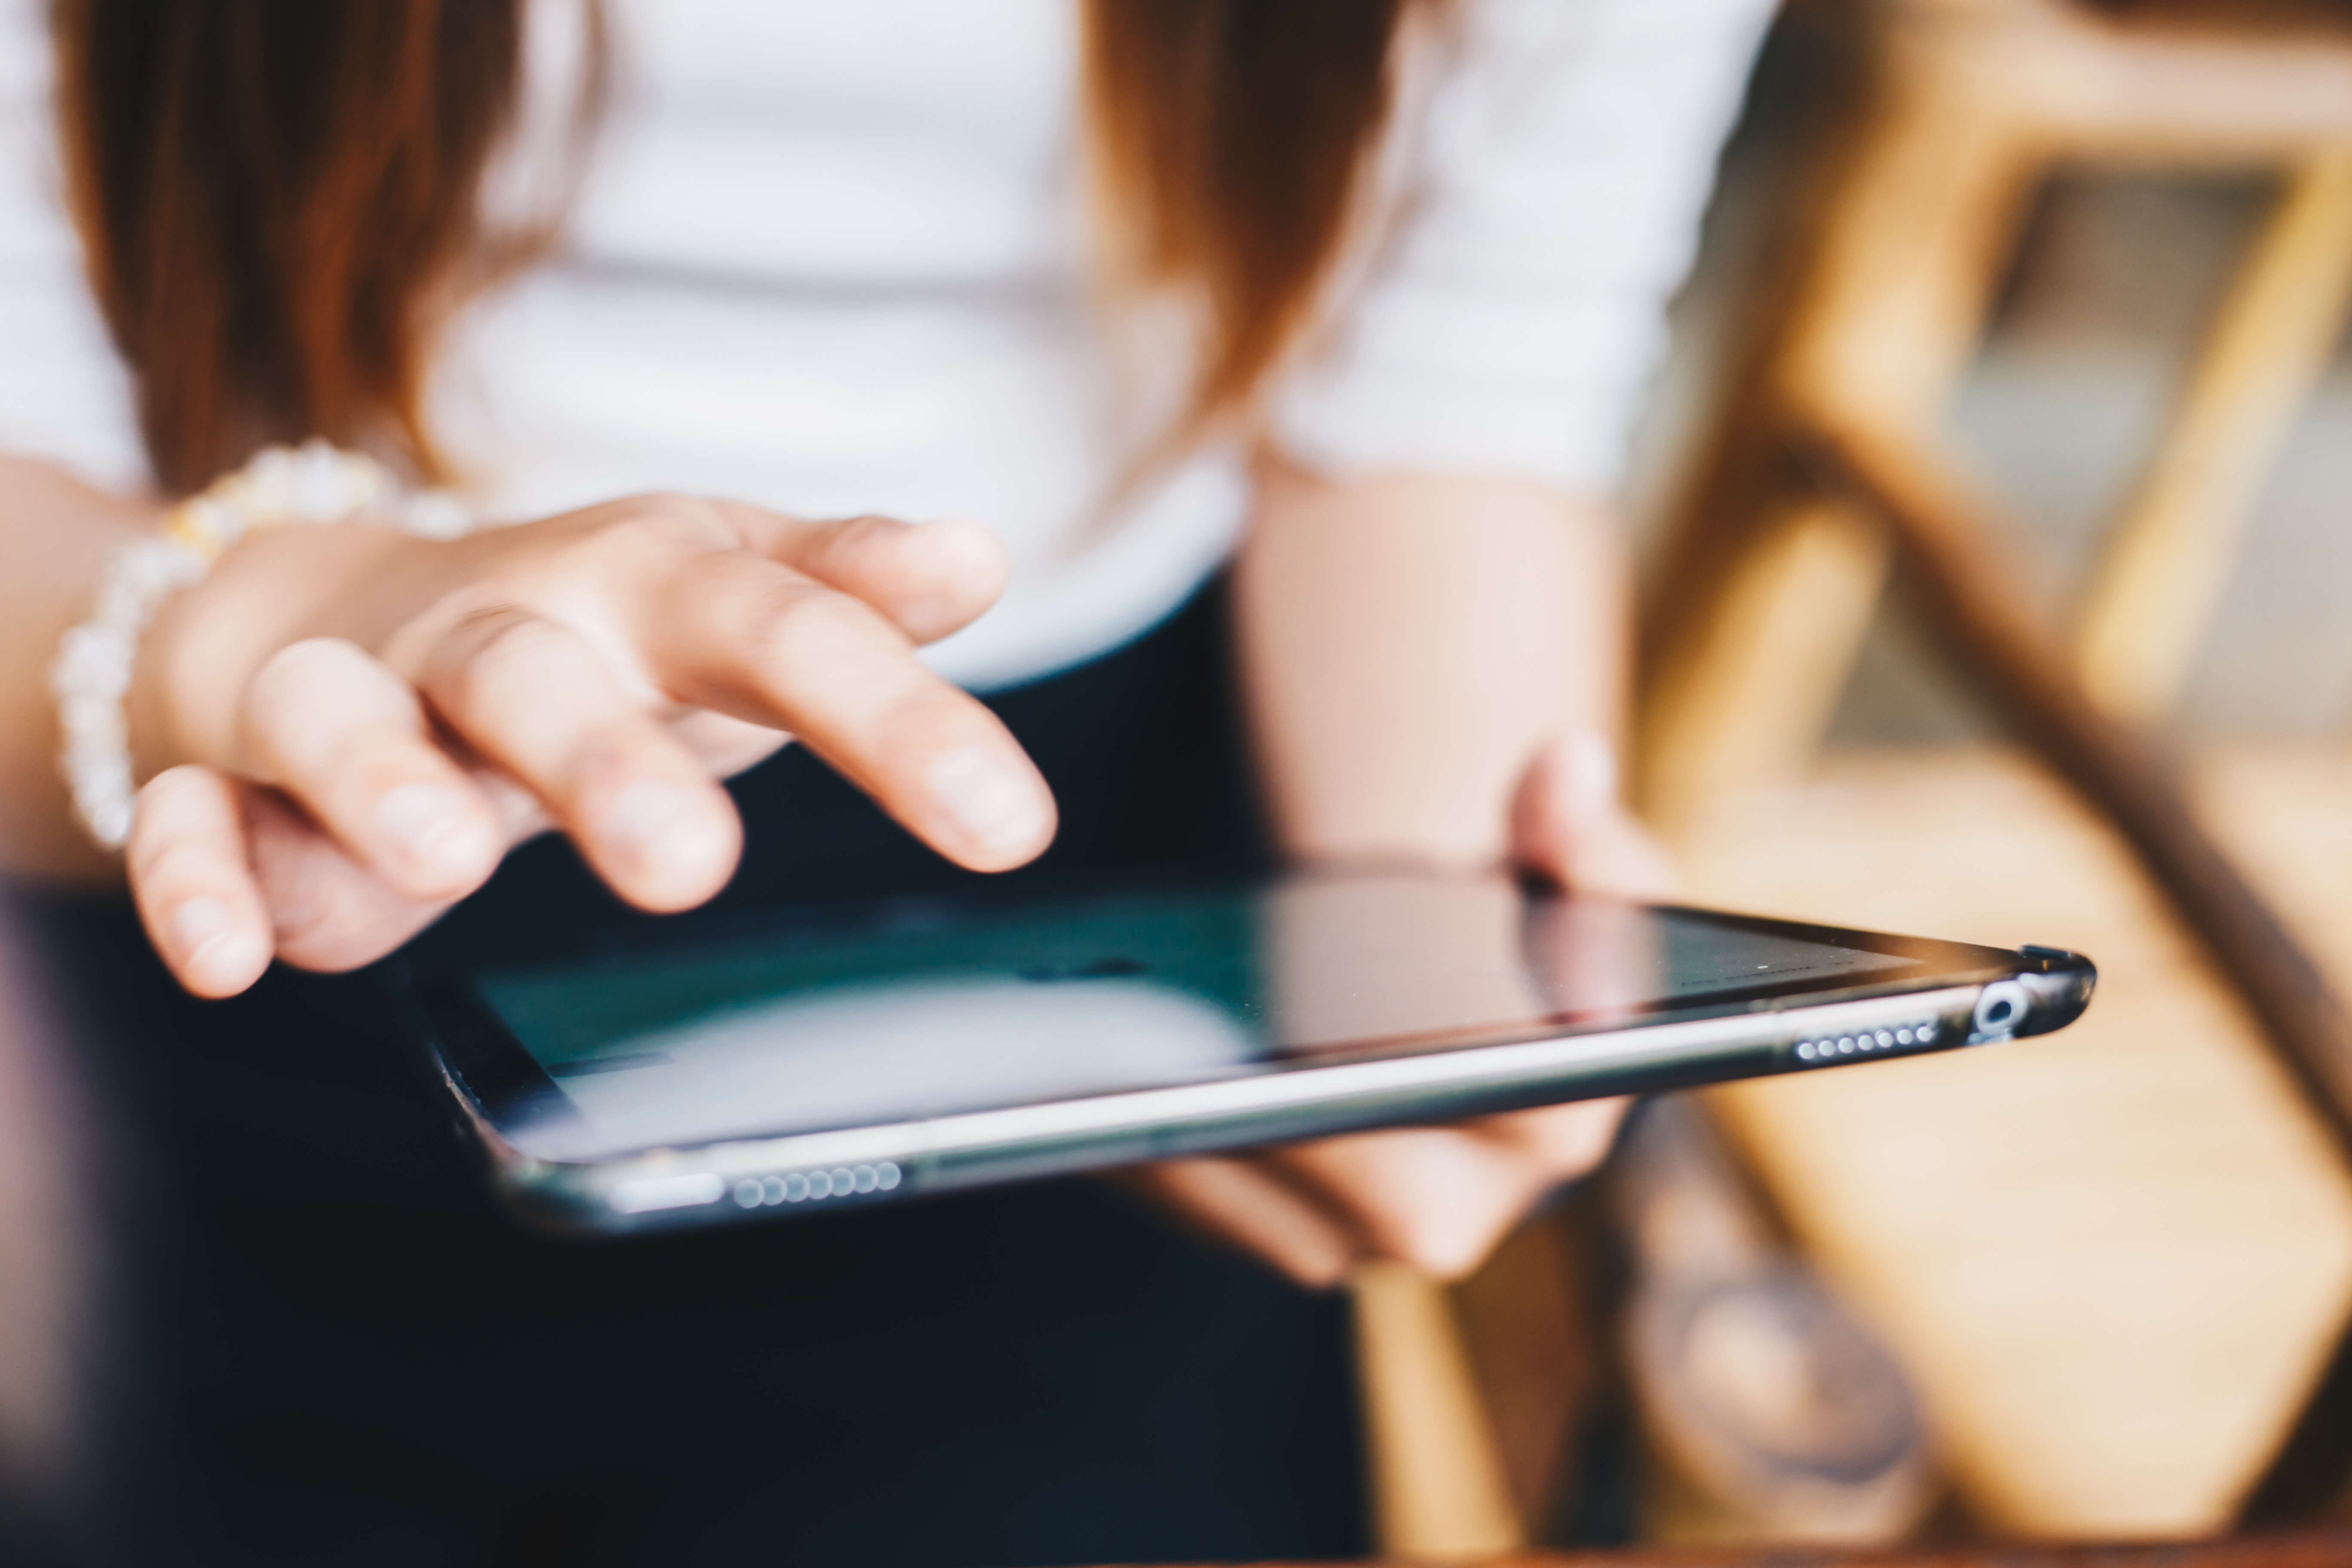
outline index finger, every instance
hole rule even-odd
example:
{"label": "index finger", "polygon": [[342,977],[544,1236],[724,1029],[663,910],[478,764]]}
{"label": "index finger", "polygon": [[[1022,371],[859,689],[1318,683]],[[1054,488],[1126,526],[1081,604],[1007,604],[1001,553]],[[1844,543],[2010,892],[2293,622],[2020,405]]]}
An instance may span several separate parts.
{"label": "index finger", "polygon": [[992,531],[968,519],[946,517],[916,523],[874,513],[834,521],[809,521],[738,502],[717,503],[730,528],[749,550],[871,605],[918,643],[933,642],[964,627],[996,603],[1007,584],[1008,553]]}
{"label": "index finger", "polygon": [[690,559],[652,594],[642,643],[655,676],[676,700],[793,732],[933,848],[973,870],[1008,870],[1042,852],[1055,829],[1054,802],[1043,778],[1002,722],[983,705],[920,665],[907,637],[866,603],[750,552],[724,552]]}

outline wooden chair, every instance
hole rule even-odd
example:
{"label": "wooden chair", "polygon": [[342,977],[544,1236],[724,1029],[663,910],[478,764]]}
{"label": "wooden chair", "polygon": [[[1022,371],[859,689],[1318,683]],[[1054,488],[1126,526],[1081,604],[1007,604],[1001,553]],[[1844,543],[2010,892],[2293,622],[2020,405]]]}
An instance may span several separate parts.
{"label": "wooden chair", "polygon": [[[1848,920],[1872,919],[1868,889],[1889,847],[1927,819],[1996,830],[2013,847],[2021,812],[2053,878],[2116,894],[2068,914],[2093,948],[2161,955],[2142,970],[2178,981],[2168,1000],[2111,994],[2105,1013],[2143,1031],[2165,1018],[2222,1047],[2174,1074],[2178,1091],[2226,1098],[2286,1163],[2228,1191],[2284,1205],[2332,1248],[2295,1279],[2303,1360],[2273,1354],[2257,1383],[2274,1409],[2240,1409],[2229,1431],[2258,1471],[2352,1298],[2352,1194],[2330,1155],[2352,1146],[2352,1028],[2313,962],[2208,831],[2179,769],[2142,727],[2163,715],[2200,642],[2263,475],[2322,366],[2352,298],[2352,40],[2242,3],[2116,16],[2053,0],[1818,0],[1809,9],[1862,31],[1864,79],[1793,218],[1785,276],[1764,297],[1672,518],[1645,629],[1640,777],[1644,808],[1691,853],[1702,891]],[[2031,195],[2056,169],[2276,170],[2284,193],[2231,285],[2136,496],[2118,519],[2066,643],[2035,621],[2004,585],[1999,515],[1967,483],[1938,434],[1948,401],[1977,349]],[[1382,1545],[1391,1556],[1490,1555],[1525,1539],[1524,1507],[1477,1394],[1452,1300],[1427,1281],[1384,1270],[1357,1288]],[[1976,682],[2092,813],[2003,757],[1832,781],[1811,800],[1813,834],[1784,865],[1759,867],[1759,816],[1788,822],[1839,694],[1889,581],[1897,574],[1958,670]],[[1840,1203],[1870,1160],[1825,1158],[1886,1107],[1742,1091],[1717,1101],[1810,1240],[1878,1312],[1906,1310],[1905,1258],[1884,1245],[1891,1220]],[[2084,1519],[1965,1450],[1952,1455],[1968,1503],[1995,1527],[2066,1533]],[[2311,823],[2281,808],[2276,778],[2221,785],[2241,823]],[[1949,895],[1908,917],[1896,899],[1881,920],[1964,935]],[[2313,1418],[2287,1468],[2327,1477],[2326,1419]],[[2160,889],[2218,966],[2207,973],[2151,895]],[[2003,930],[1993,914],[2017,889],[1996,887],[1977,906],[1999,940],[2067,933]],[[2324,910],[2326,893],[2273,874],[2265,891]],[[1998,1448],[2000,1423],[1978,1421],[1958,1444]],[[2294,855],[2241,841],[2238,850],[2295,871]],[[2170,1518],[2218,1523],[2209,1496]],[[2137,851],[2148,888],[2101,819]],[[2253,1053],[2266,1036],[2284,1079]],[[1852,1079],[1898,1083],[1894,1068]]]}
{"label": "wooden chair", "polygon": [[[1836,8],[1864,32],[1864,82],[1794,224],[1787,274],[1763,301],[1673,517],[1645,632],[1641,778],[1645,808],[1684,847],[1702,896],[1987,936],[2066,941],[2066,929],[2013,929],[2033,900],[2119,972],[2084,1030],[2092,1052],[2146,1045],[2144,1070],[2104,1058],[2069,1081],[2070,1043],[1966,1068],[1927,1065],[1746,1089],[1714,1098],[1801,1232],[1915,1359],[1943,1416],[1965,1502],[1995,1527],[2064,1534],[2107,1519],[2126,1532],[2224,1523],[2316,1375],[2352,1299],[2352,1024],[2273,901],[2297,903],[2313,936],[2343,903],[2263,829],[2330,820],[2283,807],[2277,777],[2221,781],[2230,815],[2201,812],[2189,779],[2145,726],[2165,714],[2203,637],[2261,479],[2334,344],[2352,298],[2352,37],[2245,4],[2116,16],[2053,0],[1873,0]],[[2231,1172],[2108,1167],[2152,1202],[2225,1195],[2302,1226],[2263,1233],[2303,1256],[2273,1288],[2281,1315],[2232,1367],[2237,1403],[2211,1426],[2195,1484],[2089,1510],[2064,1494],[2065,1457],[2000,1415],[1953,1374],[2000,1384],[1949,1298],[1954,1275],[1902,1237],[1926,1212],[1890,1204],[1902,1161],[1933,1149],[1953,1174],[1995,1175],[1924,1130],[2065,1091],[2088,1143],[2122,1150],[2143,1107],[2098,1109],[2130,1083],[2160,1083],[2175,1106],[2250,1132]],[[1948,402],[1978,348],[2032,194],[2057,170],[2219,168],[2276,171],[2284,194],[2239,269],[2136,495],[2116,521],[2067,640],[2037,621],[2005,568],[2002,520],[1966,479],[1940,434]],[[2074,799],[2008,758],[1902,759],[1813,773],[1814,753],[1888,583]],[[2043,1166],[2005,1194],[2017,1224],[2098,1184],[2097,1166]],[[1922,874],[1918,845],[1941,834],[1974,858],[1928,870],[1925,899],[1888,889],[1890,866]],[[2261,861],[2269,874],[2260,895],[2239,867]],[[2309,1422],[2299,1454],[2334,1436]],[[1888,1148],[1889,1116],[1912,1144]],[[2244,1475],[2216,1456],[2234,1444]]]}
{"label": "wooden chair", "polygon": [[[1937,496],[1936,518],[1986,515],[1955,482],[1938,433],[1948,402],[1975,353],[2032,192],[2057,168],[2275,168],[2287,178],[2286,193],[2242,268],[2137,496],[2121,518],[2075,626],[2076,661],[2088,692],[2116,714],[2145,721],[2167,708],[2201,638],[2261,478],[2331,350],[2352,294],[2352,45],[2335,36],[2220,34],[2105,21],[2062,0],[1881,0],[1845,8],[1869,33],[1869,79],[1857,117],[1835,130],[1834,164],[1810,196],[1782,290],[1766,302],[1675,520],[1646,631],[1643,791],[1651,812],[1670,828],[1703,799],[1766,776],[1796,777],[1812,756],[1887,578],[1890,536],[1866,505],[1790,471],[1791,444],[1836,444],[1849,461],[1865,446],[1883,503],[1889,483]],[[2208,13],[2240,19],[2255,7],[2237,2]],[[1962,539],[1988,550],[1987,530],[1966,528]]]}

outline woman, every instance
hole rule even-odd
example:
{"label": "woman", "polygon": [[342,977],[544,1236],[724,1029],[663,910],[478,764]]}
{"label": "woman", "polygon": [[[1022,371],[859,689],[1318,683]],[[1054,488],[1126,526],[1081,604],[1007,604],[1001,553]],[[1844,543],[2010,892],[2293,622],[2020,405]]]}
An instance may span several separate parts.
{"label": "woman", "polygon": [[[1524,864],[1585,886],[1652,886],[1656,861],[1615,800],[1624,586],[1606,496],[1763,11],[1763,0],[1036,0],[810,5],[738,0],[296,5],[97,0],[7,0],[0,51],[16,86],[1,219],[0,854],[42,878],[126,879],[155,956],[194,1003],[139,1002],[139,1058],[173,1085],[151,1110],[184,1231],[163,1426],[208,1456],[188,1538],[360,1547],[416,1530],[473,1550],[537,1530],[678,1558],[752,1540],[793,1560],[1045,1561],[1347,1551],[1357,1527],[1335,1313],[1085,1184],[725,1237],[579,1252],[523,1239],[484,1212],[425,1094],[347,1016],[340,973],[422,939],[477,953],[524,952],[579,919],[938,885],[956,873],[1246,864],[1283,858]],[[1169,1209],[1314,1288],[1373,1256],[1461,1273],[1539,1195],[1600,1157],[1616,1109],[1587,1106],[1155,1168],[1137,1179]],[[315,437],[450,483],[497,528],[440,541],[359,520],[246,536],[144,626],[122,708],[140,792],[119,861],[77,836],[42,675],[119,547],[268,443]],[[287,1210],[289,1160],[332,1200],[312,1215]],[[1255,764],[1237,785],[1227,658]],[[298,1144],[327,1104],[364,1134]],[[101,915],[82,962],[124,974]]]}

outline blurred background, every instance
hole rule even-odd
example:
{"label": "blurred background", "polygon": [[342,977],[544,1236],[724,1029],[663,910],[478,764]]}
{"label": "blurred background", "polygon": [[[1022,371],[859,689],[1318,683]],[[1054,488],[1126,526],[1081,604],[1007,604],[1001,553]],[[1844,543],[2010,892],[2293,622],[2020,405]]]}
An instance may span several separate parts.
{"label": "blurred background", "polygon": [[[2011,246],[1994,268],[1981,340],[1951,390],[1948,435],[2010,511],[2019,581],[2056,626],[2084,591],[2099,544],[2144,473],[2231,283],[2285,188],[2287,167],[2219,152],[2105,161],[2053,158],[2021,198]],[[1800,0],[1786,9],[1759,62],[1744,118],[1726,154],[1699,262],[1676,306],[1675,351],[1640,439],[1633,509],[1654,542],[1735,371],[1736,343],[1773,306],[1769,292],[1802,240],[1796,207],[1853,143],[1872,70],[1864,31],[1892,11],[2008,12],[2007,5],[1890,7],[1837,0]],[[2167,723],[2195,740],[2339,741],[2352,723],[2352,639],[2336,634],[2352,584],[2352,334],[2315,319],[2325,363],[2252,495],[2249,525],[2216,616]],[[1993,734],[1965,692],[1891,614],[1877,618],[1828,733],[1832,743],[1953,742]],[[2089,5],[2066,8],[2174,37],[2263,37],[2352,30],[2352,8],[2326,4]]]}
{"label": "blurred background", "polygon": [[[2333,5],[2093,5],[2073,0],[1794,0],[1770,38],[1730,150],[1643,441],[1636,495],[1651,599],[1641,725],[1643,798],[1702,901],[2094,954],[2102,994],[2082,1026],[2027,1047],[1720,1089],[1637,1121],[1596,1196],[1571,1200],[1560,1255],[1607,1356],[1576,1394],[1583,1504],[1546,1493],[1538,1533],[1597,1540],[1595,1445],[1625,1443],[1630,1536],[1658,1541],[2191,1538],[2344,1514],[2352,1439],[2343,1338],[2352,1302],[2352,1226],[2341,1019],[2284,1038],[2278,975],[2253,976],[2265,951],[2301,950],[2315,985],[2352,985],[2352,9]],[[2166,875],[2208,850],[2281,922],[2283,942]],[[1470,1346],[1508,1340],[1490,1280],[1460,1292]],[[1515,1376],[1486,1349],[1490,1405]],[[1807,458],[1817,437],[1860,466]]]}

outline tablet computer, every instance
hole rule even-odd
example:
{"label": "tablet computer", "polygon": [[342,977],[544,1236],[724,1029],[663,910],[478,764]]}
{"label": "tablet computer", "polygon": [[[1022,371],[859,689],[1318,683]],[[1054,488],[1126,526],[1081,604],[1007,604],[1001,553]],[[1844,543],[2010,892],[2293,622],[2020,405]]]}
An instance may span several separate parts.
{"label": "tablet computer", "polygon": [[402,982],[408,1012],[514,1205],[556,1227],[614,1231],[778,1215],[1180,1155],[1774,1073],[1827,1068],[2047,1033],[2080,1016],[2095,978],[2085,958],[2053,948],[2000,949],[1537,890],[1505,877],[1353,874],[1085,894],[921,899],[718,925],[687,917],[530,965],[414,973]]}

